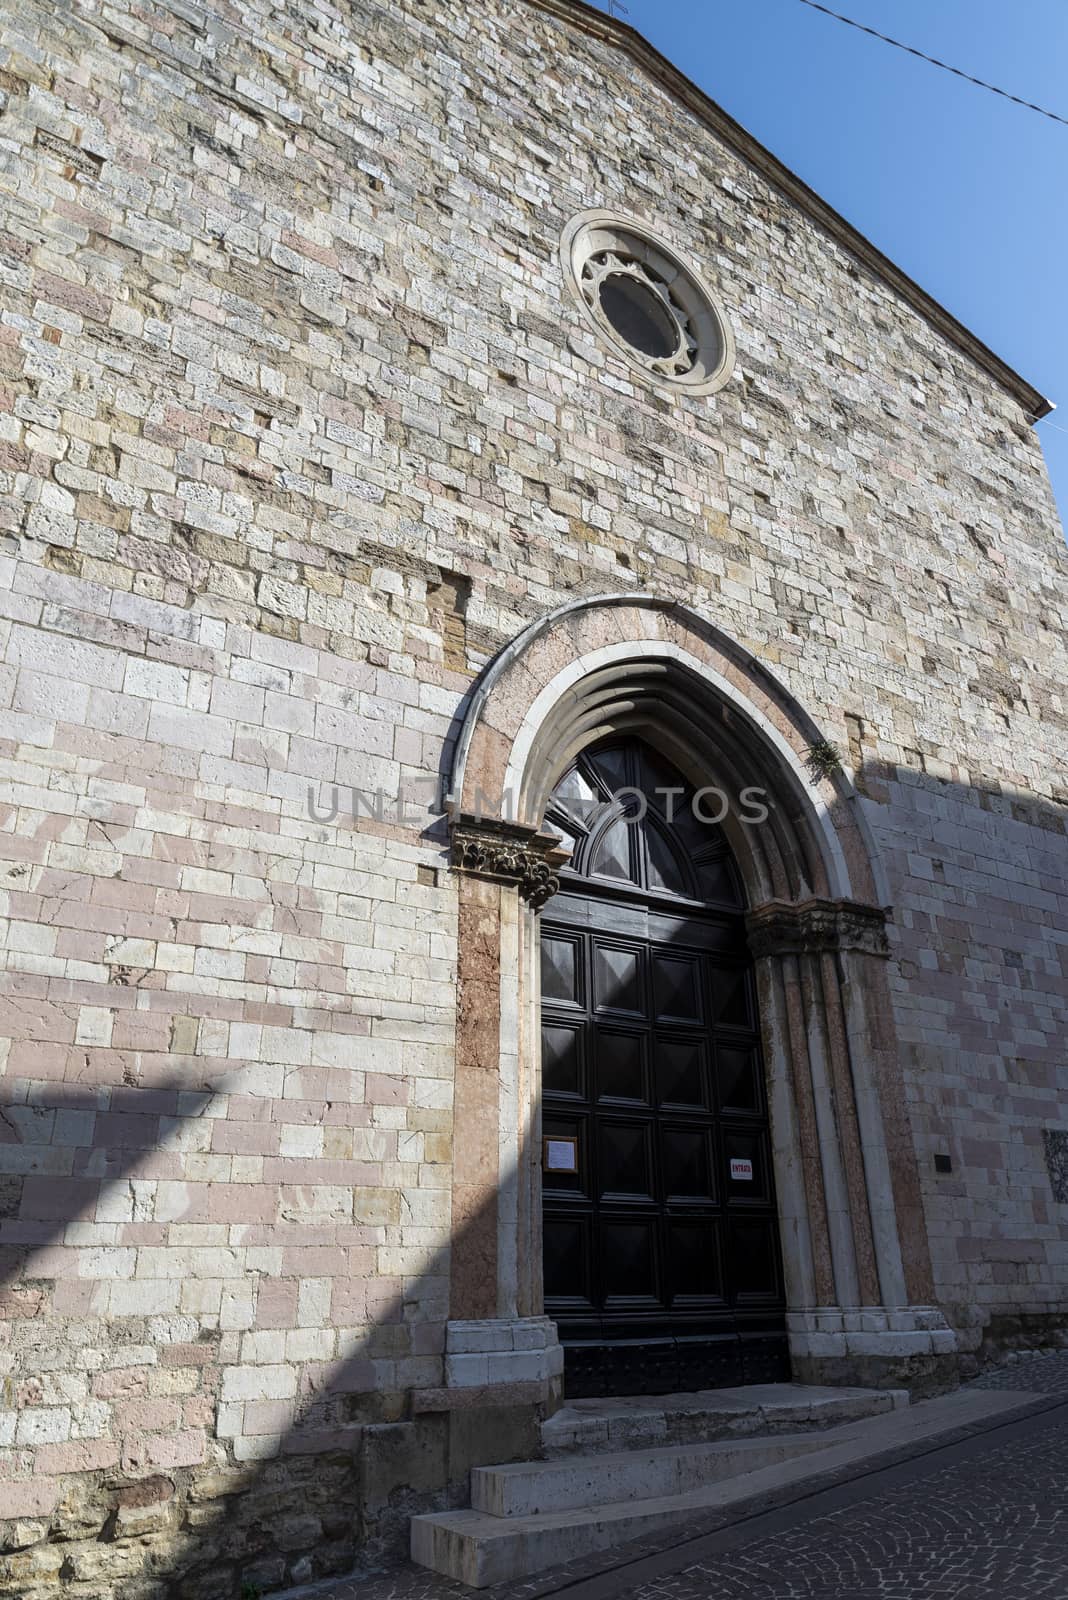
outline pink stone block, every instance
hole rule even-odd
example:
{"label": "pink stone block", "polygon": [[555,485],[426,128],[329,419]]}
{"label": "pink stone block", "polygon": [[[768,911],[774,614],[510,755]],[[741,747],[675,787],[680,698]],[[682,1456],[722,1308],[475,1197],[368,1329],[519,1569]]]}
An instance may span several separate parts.
{"label": "pink stone block", "polygon": [[379,1323],[391,1323],[403,1320],[403,1279],[383,1276],[368,1282],[366,1286],[369,1319]]}
{"label": "pink stone block", "polygon": [[298,1287],[294,1277],[290,1280],[269,1280],[261,1282],[257,1298],[255,1327],[262,1329],[288,1329],[297,1327],[297,1309]]}
{"label": "pink stone block", "polygon": [[92,1312],[94,1293],[99,1286],[91,1281],[64,1280],[57,1284],[52,1298],[53,1310],[57,1316],[81,1318],[89,1316]]}
{"label": "pink stone block", "polygon": [[367,1283],[358,1279],[342,1278],[334,1281],[331,1305],[331,1323],[339,1327],[352,1327],[361,1325],[368,1320],[367,1301]]}
{"label": "pink stone block", "polygon": [[143,1431],[175,1428],[179,1422],[180,1410],[177,1400],[167,1398],[152,1398],[138,1397],[133,1399],[117,1401],[114,1407],[115,1424],[121,1434],[135,1434]]}
{"label": "pink stone block", "polygon": [[[67,279],[39,268],[33,275],[33,290],[36,296],[50,304],[84,316],[93,321],[107,322],[111,303],[106,296],[85,286],[74,283]],[[95,681],[89,674],[89,665],[87,661],[81,668],[87,674],[86,681]]]}
{"label": "pink stone block", "polygon": [[215,1119],[212,1129],[212,1150],[223,1153],[246,1154],[277,1154],[281,1132],[279,1125],[262,1122],[239,1121]]}
{"label": "pink stone block", "polygon": [[215,1415],[215,1398],[208,1394],[199,1394],[190,1397],[182,1403],[182,1426],[187,1429],[208,1429],[212,1427]]}
{"label": "pink stone block", "polygon": [[[137,1158],[137,1177],[142,1180],[177,1180],[183,1175],[183,1161],[179,1154],[170,1150],[153,1148],[148,1150],[139,1151]],[[147,1063],[151,1058],[140,1057],[141,1061],[146,1064],[145,1077],[148,1077]],[[164,1069],[160,1068],[161,1078]]]}
{"label": "pink stone block", "polygon": [[269,1098],[238,1095],[231,1095],[228,1100],[227,1109],[227,1122],[270,1122],[273,1103]]}
{"label": "pink stone block", "polygon": [[41,1000],[28,1003],[15,1002],[10,996],[0,996],[0,1036],[36,1042],[49,1041],[60,1043],[73,1043],[77,1019],[75,1014],[67,1008]]}
{"label": "pink stone block", "polygon": [[174,1434],[150,1435],[135,1443],[129,1443],[124,1450],[122,1458],[123,1469],[128,1472],[142,1472],[148,1469],[169,1469],[195,1465],[204,1460],[206,1452],[206,1438],[204,1433],[193,1429]]}
{"label": "pink stone block", "polygon": [[245,1008],[244,1021],[278,1027],[291,1027],[293,1022],[292,1008],[288,1006],[258,1002],[248,1002]]}
{"label": "pink stone block", "polygon": [[364,1078],[362,1073],[330,1069],[328,1079],[328,1094],[322,1118],[323,1125],[351,1125],[351,1120],[354,1112],[369,1113],[369,1107],[354,1105],[354,1101],[362,1102],[364,1097]]}
{"label": "pink stone block", "polygon": [[[169,1198],[169,1210],[162,1215],[162,1220],[227,1223],[270,1222],[276,1217],[278,1208],[277,1189],[268,1183],[262,1186],[207,1182],[173,1186],[185,1192]],[[161,1214],[158,1206],[157,1217]]]}
{"label": "pink stone block", "polygon": [[95,1374],[92,1381],[92,1393],[100,1399],[127,1399],[131,1397],[143,1395],[147,1387],[149,1369],[145,1367],[134,1367],[130,1368],[117,1368]]}
{"label": "pink stone block", "polygon": [[79,1270],[79,1263],[75,1251],[61,1244],[35,1252],[33,1256],[33,1276],[39,1278],[58,1279],[77,1277]]}
{"label": "pink stone block", "polygon": [[88,1471],[112,1467],[118,1462],[120,1452],[117,1444],[108,1440],[73,1440],[63,1443],[41,1445],[36,1452],[37,1469],[47,1474],[58,1474]]}
{"label": "pink stone block", "polygon": [[320,1369],[325,1386],[331,1393],[340,1394],[367,1393],[372,1392],[381,1387],[375,1361],[355,1354],[352,1358],[332,1367]]}
{"label": "pink stone block", "polygon": [[320,1113],[327,1096],[328,1071],[327,1067],[313,1067],[309,1066],[287,1075],[285,1090],[286,1100],[284,1105],[276,1107],[276,1113],[284,1120],[288,1120],[288,1106],[290,1098],[296,1101],[309,1100],[318,1102]]}
{"label": "pink stone block", "polygon": [[92,1217],[101,1189],[101,1180],[29,1175],[24,1179],[19,1215],[25,1219],[69,1222],[80,1218],[87,1219]]}
{"label": "pink stone block", "polygon": [[65,1075],[69,1051],[65,1046],[26,1040],[14,1040],[10,1050],[7,1069],[8,1076],[43,1081],[61,1081]]}
{"label": "pink stone block", "polygon": [[[319,1126],[323,1119],[324,1101],[320,1099],[309,1100],[287,1095],[286,1099],[273,1103],[272,1114],[274,1122],[282,1123]],[[307,1073],[291,1074],[287,1083],[287,1088],[299,1078],[302,1082],[307,1077]]]}
{"label": "pink stone block", "polygon": [[365,1095],[368,1103],[374,1105],[407,1105],[409,1100],[409,1085],[407,1081],[396,1077],[373,1073],[367,1073],[365,1083]]}
{"label": "pink stone block", "polygon": [[[167,1243],[168,1230],[163,1225],[147,1223],[121,1225],[119,1229],[119,1243],[123,1245],[142,1245],[160,1247]],[[139,1168],[138,1177],[143,1176]]]}
{"label": "pink stone block", "polygon": [[208,1366],[215,1364],[218,1352],[213,1344],[205,1343],[176,1343],[163,1346],[160,1351],[160,1365],[165,1366],[185,1367]]}
{"label": "pink stone block", "polygon": [[[25,1482],[6,1481],[1,1492],[4,1518],[46,1516],[54,1509],[62,1484],[56,1479],[36,1475],[33,1480]],[[39,1463],[41,1451],[36,1455]]]}
{"label": "pink stone block", "polygon": [[[107,943],[107,936],[103,933],[91,934],[82,929],[62,928],[57,939],[56,948],[57,957],[85,962],[101,962]],[[64,913],[61,908],[47,913],[47,920],[54,925],[63,920]],[[51,905],[59,906],[59,902],[50,902]]]}

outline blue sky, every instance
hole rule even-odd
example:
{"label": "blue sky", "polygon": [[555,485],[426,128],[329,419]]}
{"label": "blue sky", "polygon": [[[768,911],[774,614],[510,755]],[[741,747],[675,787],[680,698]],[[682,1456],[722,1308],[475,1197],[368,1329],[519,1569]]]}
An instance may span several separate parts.
{"label": "blue sky", "polygon": [[[820,14],[797,0],[626,0],[626,18],[744,126],[1061,409],[1038,426],[1063,518],[1068,523],[1068,430],[1068,386],[1068,128],[1027,111]],[[1068,0],[826,0],[835,9],[1068,118]]]}

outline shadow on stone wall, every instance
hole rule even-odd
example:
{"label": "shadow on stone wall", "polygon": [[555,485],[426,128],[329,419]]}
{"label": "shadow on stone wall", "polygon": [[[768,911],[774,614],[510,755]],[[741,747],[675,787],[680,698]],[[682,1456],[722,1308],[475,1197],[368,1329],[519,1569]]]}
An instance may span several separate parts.
{"label": "shadow on stone wall", "polygon": [[[195,1316],[109,1311],[105,1322],[93,1298],[100,1285],[143,1287],[125,1256],[152,1240],[164,1248],[164,1223],[138,1221],[138,1185],[179,1174],[168,1147],[186,1146],[214,1096],[210,1089],[192,1095],[173,1082],[155,1089],[84,1090],[38,1086],[31,1102],[0,1108],[0,1156],[26,1170],[4,1177],[1,1315],[11,1328],[8,1350],[23,1372],[6,1386],[21,1416],[45,1420],[15,1443],[15,1473],[31,1461],[16,1445],[34,1443],[34,1476],[9,1484],[9,1492],[45,1491],[0,1528],[0,1596],[64,1595],[72,1600],[235,1600],[333,1574],[404,1548],[412,1513],[464,1502],[472,1465],[531,1453],[536,1443],[536,1410],[473,1391],[447,1396],[443,1386],[444,1318],[410,1321],[410,1309],[447,1282],[453,1242],[433,1255],[405,1294],[381,1297],[362,1335],[337,1361],[301,1360],[287,1334],[314,1343],[315,1330],[296,1328],[296,1280],[259,1278],[256,1314],[245,1329],[204,1328]],[[76,1225],[108,1218],[136,1229],[136,1242],[89,1248],[95,1278],[77,1279]],[[83,1371],[88,1391],[71,1390],[77,1437],[49,1443],[47,1421],[70,1374]],[[106,1366],[78,1361],[82,1345],[107,1350]],[[412,1383],[398,1365],[415,1360],[427,1381]],[[210,1220],[210,1184],[193,1184],[207,1209],[194,1220]],[[101,1399],[114,1409],[106,1429],[92,1411]],[[61,1481],[53,1505],[47,1489],[53,1476]],[[295,1241],[302,1227],[291,1223],[282,1229]],[[481,1213],[467,1224],[476,1233],[485,1223]],[[250,1459],[234,1462],[234,1445]]]}
{"label": "shadow on stone wall", "polygon": [[[73,1312],[81,1301],[87,1313],[92,1284],[65,1276],[75,1265],[73,1250],[49,1248],[61,1243],[70,1224],[80,1221],[130,1224],[139,1220],[134,1178],[144,1183],[179,1175],[177,1162],[168,1150],[179,1128],[191,1126],[209,1106],[216,1090],[190,1090],[176,1078],[155,1088],[114,1087],[80,1088],[64,1084],[34,1084],[27,1101],[0,1103],[0,1292],[20,1276],[30,1257],[34,1265],[26,1288],[40,1280],[68,1282],[71,1292],[62,1302]],[[0,1308],[7,1312],[13,1307],[9,1291]]]}

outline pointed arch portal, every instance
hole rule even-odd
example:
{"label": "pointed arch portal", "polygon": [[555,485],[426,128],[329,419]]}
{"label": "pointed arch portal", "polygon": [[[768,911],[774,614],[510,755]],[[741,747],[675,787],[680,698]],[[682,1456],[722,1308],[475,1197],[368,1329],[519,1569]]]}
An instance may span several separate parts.
{"label": "pointed arch portal", "polygon": [[[455,1096],[456,1140],[447,1382],[556,1402],[567,1348],[568,1392],[627,1392],[765,1380],[786,1370],[806,1382],[934,1382],[954,1359],[955,1337],[936,1308],[887,980],[888,893],[859,801],[843,772],[815,779],[806,760],[821,731],[761,663],[719,630],[675,603],[644,596],[608,596],[576,602],[534,623],[491,663],[474,691],[456,749],[449,803],[460,922]],[[738,971],[750,997],[734,1025],[717,1010],[716,983]],[[746,1051],[763,1066],[746,1105],[732,1106],[728,1086]],[[672,1048],[690,1044],[700,1058],[683,1089],[672,1075]],[[687,1017],[669,992],[671,975],[691,987]]]}

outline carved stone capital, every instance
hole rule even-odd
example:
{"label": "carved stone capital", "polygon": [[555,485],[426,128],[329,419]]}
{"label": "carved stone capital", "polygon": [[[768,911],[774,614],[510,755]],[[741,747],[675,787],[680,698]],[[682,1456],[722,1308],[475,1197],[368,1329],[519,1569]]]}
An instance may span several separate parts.
{"label": "carved stone capital", "polygon": [[567,859],[567,851],[561,849],[559,838],[522,825],[460,814],[451,823],[452,861],[457,870],[518,888],[521,895],[535,909],[540,909],[559,889],[558,867]]}
{"label": "carved stone capital", "polygon": [[754,957],[848,950],[881,956],[887,956],[886,913],[882,908],[845,900],[811,899],[803,903],[772,901],[748,914],[746,922],[749,945]]}

